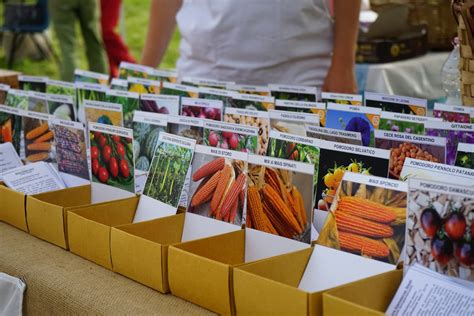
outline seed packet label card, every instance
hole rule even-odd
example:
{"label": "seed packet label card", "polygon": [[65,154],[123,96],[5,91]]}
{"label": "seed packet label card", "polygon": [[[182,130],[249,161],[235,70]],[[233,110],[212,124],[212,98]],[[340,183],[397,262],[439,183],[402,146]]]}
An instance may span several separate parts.
{"label": "seed packet label card", "polygon": [[212,88],[204,87],[199,87],[199,95],[198,93],[199,98],[211,100],[219,100],[223,102],[225,108],[232,106],[231,102],[232,100],[232,96],[237,93],[236,92],[227,90]]}
{"label": "seed packet label card", "polygon": [[269,112],[271,129],[281,132],[286,133],[302,136],[306,136],[306,126],[311,125],[315,126],[319,126],[319,116],[316,114],[304,113],[292,112],[276,110],[270,110]]}
{"label": "seed packet label card", "polygon": [[425,123],[431,121],[437,123],[442,122],[442,119],[408,114],[404,114],[382,111],[380,119],[379,129],[383,130],[408,133],[421,135],[425,134]]}
{"label": "seed packet label card", "polygon": [[79,82],[90,83],[96,84],[107,85],[109,80],[109,75],[95,72],[76,69],[74,72],[74,81],[75,83]]}
{"label": "seed packet label card", "polygon": [[271,90],[271,96],[275,97],[275,99],[279,99],[301,101],[310,101],[315,102],[317,99],[318,92],[316,87],[301,86],[285,85],[274,84],[270,84],[269,86]]}
{"label": "seed packet label card", "polygon": [[258,128],[244,125],[212,121],[210,120],[204,120],[204,129],[203,144],[207,146],[240,151],[251,153],[257,153],[258,149]]}
{"label": "seed packet label card", "polygon": [[19,90],[15,89],[9,89],[5,101],[5,105],[16,108],[24,110],[27,110],[28,108],[29,99],[29,95],[28,91]]}
{"label": "seed packet label card", "polygon": [[210,79],[194,77],[183,77],[182,81],[181,82],[182,84],[193,85],[199,87],[207,87],[212,88],[225,89],[228,84],[233,84],[234,82],[225,81],[221,81]]}
{"label": "seed packet label card", "polygon": [[197,87],[180,84],[173,83],[169,82],[163,82],[160,90],[160,94],[165,95],[175,95],[179,96],[184,97],[198,98],[199,90]]}
{"label": "seed packet label card", "polygon": [[226,87],[227,90],[235,91],[239,93],[246,94],[252,94],[264,96],[271,96],[271,91],[269,87],[267,86],[248,85],[234,84],[228,84]]}
{"label": "seed packet label card", "polygon": [[114,103],[98,101],[84,100],[84,105],[83,105],[85,116],[86,122],[91,123],[97,123],[116,126],[123,126],[123,120],[122,116],[123,114],[122,109],[122,105],[118,103]]}
{"label": "seed packet label card", "polygon": [[470,109],[467,107],[456,105],[450,105],[439,103],[434,103],[433,115],[434,117],[443,119],[443,121],[462,123],[471,123]]}
{"label": "seed packet label card", "polygon": [[455,166],[471,169],[474,169],[474,144],[460,143],[458,143],[457,153],[456,158]]}
{"label": "seed packet label card", "polygon": [[311,217],[312,213],[314,164],[256,155],[249,155],[247,205],[247,222],[252,228],[299,241],[309,243],[311,238]]}
{"label": "seed packet label card", "polygon": [[400,258],[404,244],[405,236],[407,197],[408,183],[390,179],[365,175],[357,173],[348,172],[344,175],[323,228],[320,232],[318,244],[396,265]]}
{"label": "seed packet label card", "polygon": [[220,121],[222,120],[223,110],[223,101],[219,100],[209,100],[205,99],[195,98],[181,97],[181,115],[184,116],[196,117],[206,119]]}
{"label": "seed packet label card", "polygon": [[27,111],[23,119],[24,144],[25,160],[28,163],[42,161],[56,163],[55,152],[53,149],[53,141],[54,135],[48,123],[48,121],[53,117],[48,114]]}
{"label": "seed packet label card", "polygon": [[52,94],[56,94],[72,96],[74,99],[76,94],[75,87],[74,83],[62,81],[48,79],[46,89],[46,93]]}
{"label": "seed packet label card", "polygon": [[375,133],[375,148],[387,149],[391,151],[390,166],[390,177],[394,179],[399,179],[406,158],[412,158],[440,163],[445,163],[446,155],[446,138],[442,137],[429,136],[395,132],[388,131],[376,130]]}
{"label": "seed packet label card", "polygon": [[92,182],[100,184],[100,187],[107,186],[132,193],[135,193],[134,166],[133,137],[133,130],[125,128],[96,123],[88,123],[91,158]]}
{"label": "seed packet label card", "polygon": [[7,186],[16,191],[29,195],[37,194],[66,188],[65,184],[64,184],[50,165],[44,162],[38,162],[12,169],[2,174],[2,180]]}
{"label": "seed packet label card", "polygon": [[321,98],[324,103],[333,103],[351,105],[362,105],[362,95],[352,94],[335,93],[327,92],[322,92],[321,94]]}
{"label": "seed packet label card", "polygon": [[159,133],[167,131],[167,116],[162,114],[145,112],[139,111],[135,111],[133,121],[133,135],[134,137],[133,146],[135,161],[135,178],[136,192],[141,193],[144,186],[152,158],[153,159],[155,148],[159,138]]}
{"label": "seed packet label card", "polygon": [[132,124],[133,120],[134,112],[139,109],[139,94],[131,92],[114,90],[109,89],[106,96],[108,102],[122,104],[123,122],[123,126],[127,128],[132,128]]}
{"label": "seed packet label card", "polygon": [[3,143],[1,144],[0,145],[0,178],[2,173],[23,165],[23,164],[18,154],[12,144],[13,143]]}
{"label": "seed packet label card", "polygon": [[362,143],[365,146],[374,146],[374,130],[379,129],[381,110],[372,108],[331,103],[327,105],[326,122],[325,127],[361,133]]}
{"label": "seed packet label card", "polygon": [[18,78],[20,89],[25,91],[29,91],[46,92],[46,87],[48,79],[47,77],[33,76],[27,76],[20,75]]}
{"label": "seed packet label card", "polygon": [[4,104],[6,99],[6,97],[10,88],[10,86],[5,84],[0,84],[0,104]]}
{"label": "seed packet label card", "polygon": [[29,94],[28,101],[28,110],[43,113],[49,113],[47,98],[45,93],[33,91],[29,91],[28,94]]}
{"label": "seed packet label card", "polygon": [[74,101],[73,97],[68,95],[54,94],[46,94],[46,99],[48,106],[49,114],[59,119],[64,120],[75,121],[76,117]]}
{"label": "seed packet label card", "polygon": [[360,132],[356,132],[341,130],[314,126],[309,124],[306,128],[306,135],[309,137],[328,141],[344,143],[362,146],[362,140]]}
{"label": "seed packet label card", "polygon": [[54,135],[54,144],[56,152],[56,157],[59,174],[69,188],[70,187],[90,184],[90,175],[88,167],[85,131],[84,126],[80,123],[68,120],[64,120],[53,118],[49,123]]}
{"label": "seed packet label card", "polygon": [[150,78],[154,78],[154,80],[157,80],[162,82],[162,83],[166,82],[177,83],[178,81],[178,75],[176,70],[170,69],[172,70],[162,69],[157,69],[151,68]]}
{"label": "seed packet label card", "polygon": [[292,112],[299,112],[317,114],[319,117],[321,126],[325,126],[326,108],[326,104],[319,102],[302,101],[284,100],[280,100],[276,99],[275,102],[275,109],[278,110]]}
{"label": "seed packet label card", "polygon": [[143,94],[159,94],[160,92],[161,82],[156,80],[144,79],[132,77],[128,77],[127,79],[128,83],[128,91]]}
{"label": "seed packet label card", "polygon": [[394,95],[380,94],[382,93],[365,92],[365,106],[378,108],[384,111],[398,113],[411,114],[415,115],[424,116],[427,114],[427,100],[425,99],[414,98],[402,96]]}
{"label": "seed packet label card", "polygon": [[241,226],[243,223],[245,207],[247,172],[247,166],[248,154],[243,152],[211,147],[200,145],[196,145],[191,171],[191,181],[189,191],[189,197],[188,211],[193,213]]}
{"label": "seed packet label card", "polygon": [[447,150],[446,163],[450,165],[454,165],[456,157],[457,147],[459,142],[471,144],[474,144],[474,124],[453,123],[449,122],[430,122],[425,123],[426,134],[432,136],[445,137],[447,140]]}
{"label": "seed packet label card", "polygon": [[408,314],[419,315],[432,315],[445,312],[454,315],[470,315],[474,314],[474,305],[467,303],[474,301],[474,292],[471,287],[459,283],[448,277],[441,275],[426,268],[420,265],[416,264],[409,268],[402,281],[385,314],[391,316]]}
{"label": "seed packet label card", "polygon": [[125,79],[125,80],[129,77],[139,78],[146,79],[156,79],[154,78],[150,78],[152,68],[147,66],[133,63],[126,62],[122,61],[119,66],[119,78],[121,79]]}
{"label": "seed packet label card", "polygon": [[18,154],[20,154],[22,141],[21,137],[22,131],[22,119],[26,114],[27,112],[18,108],[14,108],[9,106],[0,105],[0,143],[6,143],[8,142],[12,144]]}
{"label": "seed packet label card", "polygon": [[179,115],[180,101],[180,97],[178,96],[159,95],[153,94],[140,94],[140,109],[141,111],[165,114],[175,115]]}
{"label": "seed packet label card", "polygon": [[77,97],[76,95],[77,110],[78,120],[83,123],[87,123],[85,116],[84,109],[84,100],[99,101],[106,101],[106,95],[108,87],[104,85],[91,83],[78,82],[74,85],[76,85],[76,91]]}
{"label": "seed packet label card", "polygon": [[178,136],[190,138],[195,140],[197,144],[203,144],[204,126],[204,119],[181,116],[168,115],[168,128],[170,133]]}
{"label": "seed packet label card", "polygon": [[439,273],[469,281],[474,281],[474,266],[472,242],[473,230],[473,219],[474,187],[470,187],[418,179],[409,179],[409,185],[407,217],[405,267],[417,263]]}
{"label": "seed packet label card", "polygon": [[269,116],[267,111],[256,111],[244,109],[234,108],[226,108],[225,110],[224,121],[230,123],[239,124],[258,128],[258,139],[257,154],[264,155],[266,154],[268,143],[270,128],[270,121]]}
{"label": "seed packet label card", "polygon": [[471,169],[426,161],[409,158],[406,158],[401,172],[400,179],[406,180],[412,178],[417,178],[427,180],[437,180],[442,179],[447,182],[455,184],[470,186],[474,186],[474,171]]}
{"label": "seed packet label card", "polygon": [[123,91],[128,91],[128,81],[125,79],[112,78],[110,85],[110,89],[114,90]]}
{"label": "seed packet label card", "polygon": [[159,141],[156,147],[155,154],[152,160],[144,190],[141,196],[133,222],[139,222],[175,214],[177,210],[188,172],[193,157],[195,145],[195,140],[166,133],[160,133],[159,137]]}
{"label": "seed packet label card", "polygon": [[260,111],[266,111],[274,109],[276,107],[274,106],[275,98],[273,97],[256,95],[254,94],[245,94],[235,93],[232,97],[230,103],[230,107],[246,109]]}
{"label": "seed packet label card", "polygon": [[343,176],[346,171],[383,177],[388,177],[389,167],[390,151],[382,149],[331,142],[321,140],[318,180],[317,183],[318,187],[316,195],[317,202],[317,208],[325,211],[329,210]]}

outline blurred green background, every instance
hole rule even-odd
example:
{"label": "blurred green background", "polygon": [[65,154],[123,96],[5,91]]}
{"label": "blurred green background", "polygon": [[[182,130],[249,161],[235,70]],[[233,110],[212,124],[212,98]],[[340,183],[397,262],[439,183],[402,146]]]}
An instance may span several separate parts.
{"label": "blurred green background", "polygon": [[[145,41],[148,26],[149,10],[151,0],[122,0],[122,14],[120,24],[117,30],[123,37],[129,48],[132,55],[139,61],[141,57]],[[59,79],[59,65],[51,60],[42,60],[40,61],[28,59],[24,59],[15,61],[13,69],[21,72],[27,75],[36,75],[49,76],[50,78]],[[179,53],[179,32],[176,30],[161,64],[159,68],[175,68],[176,61]],[[88,70],[87,61],[85,57],[82,35],[78,24],[76,30],[76,68]],[[60,54],[57,40],[51,26],[47,33],[52,40],[54,50],[59,57]],[[6,69],[6,64],[5,51],[3,47],[0,50],[0,68]],[[0,4],[0,25],[3,25],[3,4]]]}

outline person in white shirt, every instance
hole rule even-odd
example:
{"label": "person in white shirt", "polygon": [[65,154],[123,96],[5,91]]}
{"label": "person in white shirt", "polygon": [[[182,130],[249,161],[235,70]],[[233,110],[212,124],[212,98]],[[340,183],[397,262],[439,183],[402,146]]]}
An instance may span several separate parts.
{"label": "person in white shirt", "polygon": [[152,0],[147,37],[141,63],[154,67],[158,66],[166,50],[176,24],[181,34],[180,55],[177,65],[178,73],[183,76],[198,77],[248,84],[262,85],[273,83],[296,85],[319,86],[325,91],[345,93],[356,93],[357,89],[354,69],[360,0],[333,0],[334,20],[331,16],[327,0]]}

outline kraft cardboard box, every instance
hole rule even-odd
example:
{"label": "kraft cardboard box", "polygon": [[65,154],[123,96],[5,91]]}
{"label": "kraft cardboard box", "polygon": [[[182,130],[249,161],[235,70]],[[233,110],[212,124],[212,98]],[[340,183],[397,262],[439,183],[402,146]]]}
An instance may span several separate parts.
{"label": "kraft cardboard box", "polygon": [[337,250],[317,245],[313,248],[299,251],[240,266],[234,269],[233,277],[235,306],[236,313],[240,315],[263,314],[319,315],[323,315],[323,301],[322,296],[324,292],[337,286],[395,269],[395,266],[377,262],[373,260],[354,255],[343,253]]}
{"label": "kraft cardboard box", "polygon": [[220,314],[231,315],[235,314],[233,295],[233,269],[243,264],[303,249],[309,248],[308,244],[250,229],[238,231],[170,246],[168,250],[168,278],[171,293],[177,296]]}
{"label": "kraft cardboard box", "polygon": [[7,187],[2,183],[0,185],[0,220],[13,226],[26,232],[28,232],[28,227],[26,217],[26,195],[22,193],[13,190]]}
{"label": "kraft cardboard box", "polygon": [[148,221],[113,227],[111,231],[111,254],[113,270],[138,282],[164,293],[169,292],[168,275],[168,249],[170,245],[179,243],[183,241],[197,239],[230,232],[240,230],[238,226],[190,213],[181,213],[175,215]]}
{"label": "kraft cardboard box", "polygon": [[371,315],[376,315],[383,316],[394,296],[402,280],[403,270],[395,270],[337,287],[323,294],[323,315],[350,315],[354,316]]}

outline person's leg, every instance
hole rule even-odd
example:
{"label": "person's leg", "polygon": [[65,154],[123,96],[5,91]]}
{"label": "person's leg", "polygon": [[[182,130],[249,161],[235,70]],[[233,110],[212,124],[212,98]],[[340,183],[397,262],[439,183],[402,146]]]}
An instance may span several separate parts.
{"label": "person's leg", "polygon": [[59,43],[61,55],[61,67],[60,71],[62,80],[69,81],[73,81],[75,65],[74,58],[75,30],[76,13],[75,12],[75,3],[78,1],[72,0],[67,1],[59,0],[49,0],[49,11],[54,30]]}
{"label": "person's leg", "polygon": [[92,71],[103,73],[107,73],[105,56],[99,31],[98,10],[97,0],[80,0],[80,5],[78,9],[80,25],[86,48],[86,55],[88,60],[89,68]]}
{"label": "person's leg", "polygon": [[121,61],[135,62],[135,59],[130,55],[127,47],[121,38],[119,34],[115,31],[119,21],[120,14],[121,0],[101,0],[101,18],[102,34],[103,38],[109,61],[110,71],[114,78],[118,73],[118,68]]}

